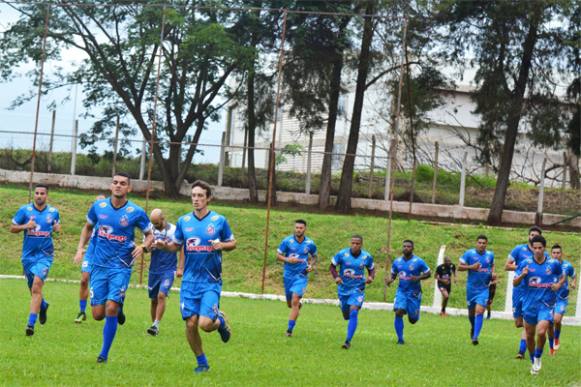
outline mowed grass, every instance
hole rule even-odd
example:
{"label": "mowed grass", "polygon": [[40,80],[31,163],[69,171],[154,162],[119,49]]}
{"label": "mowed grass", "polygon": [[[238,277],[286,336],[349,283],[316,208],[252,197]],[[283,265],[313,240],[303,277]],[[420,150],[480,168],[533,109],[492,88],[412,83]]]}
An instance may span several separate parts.
{"label": "mowed grass", "polygon": [[518,342],[518,332],[509,321],[485,321],[479,346],[473,346],[468,339],[469,324],[466,318],[454,317],[442,318],[424,313],[416,326],[405,324],[406,346],[396,346],[392,312],[363,310],[360,315],[359,326],[349,352],[340,348],[345,336],[346,322],[341,319],[339,308],[333,306],[304,305],[293,338],[284,336],[288,310],[283,302],[223,298],[221,307],[229,314],[234,336],[228,344],[222,344],[217,333],[201,334],[212,371],[202,376],[192,373],[195,361],[184,336],[184,326],[178,311],[179,295],[174,293],[170,298],[159,336],[153,338],[145,333],[150,323],[148,295],[144,289],[129,289],[126,306],[127,323],[119,328],[107,365],[98,365],[95,361],[101,346],[103,323],[90,319],[80,325],[72,323],[78,309],[78,285],[47,282],[44,293],[51,304],[47,324],[43,326],[38,325],[34,337],[25,337],[24,332],[28,311],[29,294],[24,280],[0,280],[0,294],[7,295],[0,304],[0,385],[240,385],[394,385],[401,386],[440,385],[459,386],[480,385],[534,385],[559,386],[581,384],[579,370],[581,355],[581,328],[568,326],[563,329],[561,349],[556,357],[544,356],[540,376],[529,375],[530,362],[513,359]]}
{"label": "mowed grass", "polygon": [[[364,235],[364,248],[373,255],[379,270],[376,282],[367,288],[367,301],[384,301],[383,277],[389,265],[386,260],[387,220],[385,216],[374,216],[367,214],[344,215],[319,213],[307,208],[286,208],[272,210],[265,287],[265,293],[283,294],[282,281],[282,265],[276,262],[276,249],[283,238],[292,233],[295,219],[304,217],[308,222],[307,234],[317,243],[320,261],[315,272],[311,274],[306,296],[317,298],[336,298],[336,287],[328,271],[329,262],[333,255],[342,248],[348,246],[350,237],[354,232]],[[415,240],[415,253],[425,259],[434,272],[440,245],[446,245],[446,253],[457,263],[459,256],[466,250],[474,246],[476,237],[482,233],[489,235],[489,248],[495,253],[500,282],[493,307],[497,310],[503,310],[505,301],[506,273],[503,269],[507,256],[514,246],[527,240],[527,228],[498,228],[481,225],[466,225],[395,218],[393,224],[392,251],[399,255],[402,240],[407,238]],[[212,203],[211,208],[227,217],[238,242],[237,250],[224,254],[224,290],[260,293],[264,252],[265,209],[242,203]],[[55,240],[55,260],[48,277],[79,279],[79,267],[72,263],[81,228],[85,221],[86,213],[97,193],[70,190],[57,188],[50,191],[50,203],[60,209],[63,231]],[[23,234],[11,234],[8,230],[12,218],[19,207],[27,201],[28,191],[24,186],[3,185],[0,191],[0,274],[21,274],[20,254]],[[581,253],[581,237],[580,233],[547,231],[545,235],[550,245],[558,241],[563,247],[567,257],[578,270]],[[163,209],[169,222],[175,222],[178,217],[192,210],[191,204],[187,197],[179,200],[157,199],[150,200],[149,209],[157,207]],[[449,306],[465,308],[465,287],[466,273],[458,273],[458,284],[453,287]],[[433,280],[423,281],[424,294],[423,305],[432,305],[434,286]],[[576,290],[569,296],[572,301],[567,314],[575,315]],[[392,302],[396,291],[393,286],[385,290],[386,301]],[[131,199],[141,206],[145,206],[144,198],[131,194]],[[149,256],[145,257],[143,281],[147,282],[147,268]],[[139,264],[132,279],[134,283],[139,281]]]}

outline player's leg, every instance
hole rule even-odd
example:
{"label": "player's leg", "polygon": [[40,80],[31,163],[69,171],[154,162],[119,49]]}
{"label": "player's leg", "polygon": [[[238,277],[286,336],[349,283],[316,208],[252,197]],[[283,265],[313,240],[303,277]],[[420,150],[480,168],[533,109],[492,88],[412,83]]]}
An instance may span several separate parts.
{"label": "player's leg", "polygon": [[107,300],[108,290],[108,281],[106,269],[101,267],[95,266],[92,270],[89,280],[89,286],[91,309],[94,320],[99,321],[103,320],[105,317],[105,305]]}
{"label": "player's leg", "polygon": [[566,309],[568,302],[564,300],[558,300],[555,306],[554,315],[554,349],[559,351],[560,347],[560,338],[562,323],[562,318],[566,313]]}
{"label": "player's leg", "polygon": [[194,372],[199,373],[208,371],[210,367],[207,359],[204,353],[202,345],[202,340],[198,328],[198,316],[194,315],[186,319],[186,336],[191,349],[195,356],[196,356],[197,366],[194,370]]}
{"label": "player's leg", "polygon": [[529,353],[529,357],[532,363],[534,359],[534,354],[536,343],[535,344],[536,323],[531,323],[535,320],[529,320],[532,322],[525,321],[525,327],[524,327],[526,335],[526,345]]}
{"label": "player's leg", "polygon": [[158,326],[162,319],[165,312],[167,298],[169,295],[174,278],[174,272],[172,271],[170,272],[164,273],[157,296],[157,305],[155,318],[154,325]]}
{"label": "player's leg", "polygon": [[490,319],[491,317],[492,304],[495,296],[496,290],[496,285],[492,285],[490,286],[489,287],[489,298],[487,304],[487,319]]}
{"label": "player's leg", "polygon": [[228,342],[231,336],[231,331],[225,315],[222,311],[219,310],[219,306],[220,296],[218,291],[214,290],[210,290],[203,293],[201,300],[198,324],[199,328],[207,332],[212,332],[217,330],[220,335],[221,339],[224,343]]}
{"label": "player's leg", "polygon": [[485,306],[486,302],[483,302],[484,305],[480,304],[476,304],[475,308],[474,309],[475,316],[474,317],[474,333],[472,337],[472,341],[473,345],[477,345],[479,343],[478,340],[483,324],[484,313],[486,309]]}
{"label": "player's leg", "polygon": [[339,298],[340,306],[343,318],[347,321],[349,320],[350,310],[349,300],[349,296],[339,296]]}
{"label": "player's leg", "polygon": [[364,300],[364,293],[362,292],[360,293],[352,294],[349,298],[348,302],[349,308],[349,320],[347,329],[347,333],[345,342],[342,347],[345,349],[349,349],[351,345],[351,342],[357,328],[358,322],[358,315]]}
{"label": "player's leg", "polygon": [[547,332],[548,343],[549,341],[549,354],[550,356],[554,356],[555,355],[554,344],[554,325],[555,324],[551,323],[548,328],[546,334]]}
{"label": "player's leg", "polygon": [[394,310],[395,314],[394,323],[394,327],[398,339],[397,344],[404,344],[404,324],[403,317],[406,313],[407,305],[407,298],[404,292],[403,292],[398,289],[396,292],[396,296],[394,300]]}
{"label": "player's leg", "polygon": [[290,305],[291,309],[289,315],[286,335],[291,337],[296,324],[298,318],[301,306],[301,300],[306,290],[307,282],[307,277],[300,275],[302,276],[295,276],[289,283],[289,291],[292,295]]}
{"label": "player's leg", "polygon": [[546,335],[549,328],[552,322],[545,319],[547,316],[542,311],[539,315],[539,319],[536,330],[537,336],[536,345],[534,351],[534,356],[533,367],[536,372],[539,372],[542,366],[541,358],[546,340]]}
{"label": "player's leg", "polygon": [[440,287],[439,289],[441,293],[442,297],[441,311],[440,315],[443,316],[447,315],[446,314],[446,308],[448,303],[449,297],[449,292],[447,288],[448,287]]}
{"label": "player's leg", "polygon": [[158,302],[158,296],[161,283],[161,277],[157,274],[150,272],[148,276],[148,295],[150,299],[150,312],[152,324],[147,330],[147,333],[153,336],[157,336],[158,332],[157,324],[155,323],[157,314]]}
{"label": "player's leg", "polygon": [[85,271],[82,271],[81,278],[79,293],[79,312],[75,320],[75,323],[80,323],[86,319],[86,310],[87,302],[89,294],[89,272]]}
{"label": "player's leg", "polygon": [[518,352],[516,356],[517,359],[524,359],[525,353],[527,349],[527,335],[526,330],[524,327],[522,305],[522,291],[518,288],[514,288],[512,296],[513,310],[513,316],[516,328],[522,328],[521,333],[521,337],[519,343],[519,348]]}
{"label": "player's leg", "polygon": [[26,335],[31,337],[34,333],[34,327],[41,309],[42,297],[42,292],[43,282],[38,276],[34,276],[30,287],[31,297],[30,305],[29,310],[29,316],[27,325],[26,330]]}
{"label": "player's leg", "polygon": [[407,308],[406,311],[408,316],[408,320],[412,325],[417,323],[419,321],[420,317],[421,299],[422,293],[420,292],[416,294],[413,293],[408,296]]}
{"label": "player's leg", "polygon": [[153,322],[151,327],[146,331],[151,335],[156,337],[159,333],[159,325],[165,311],[166,303],[166,295],[164,292],[160,291],[155,299],[151,299],[152,305],[152,310],[151,308]]}

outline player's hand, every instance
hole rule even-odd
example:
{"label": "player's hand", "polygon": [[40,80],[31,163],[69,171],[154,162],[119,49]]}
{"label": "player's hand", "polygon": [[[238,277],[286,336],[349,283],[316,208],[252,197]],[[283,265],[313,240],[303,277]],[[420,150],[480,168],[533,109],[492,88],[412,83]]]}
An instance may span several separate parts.
{"label": "player's hand", "polygon": [[142,255],[143,255],[143,248],[140,244],[139,246],[137,246],[133,249],[132,254],[133,259],[136,259]]}
{"label": "player's hand", "polygon": [[561,284],[559,283],[554,283],[553,285],[552,283],[551,290],[555,292],[559,290],[561,288]]}
{"label": "player's hand", "polygon": [[470,270],[477,270],[481,268],[481,264],[480,262],[476,262],[476,263],[472,265],[472,269]]}
{"label": "player's hand", "polygon": [[303,261],[302,259],[295,257],[288,257],[286,261],[287,263],[294,264],[302,263]]}
{"label": "player's hand", "polygon": [[308,273],[314,270],[313,266],[309,264],[308,263],[306,270],[304,270]]}
{"label": "player's hand", "polygon": [[176,270],[176,277],[180,278],[183,277],[183,268],[179,268],[179,266]]}
{"label": "player's hand", "polygon": [[365,282],[367,285],[371,284],[374,280],[374,278],[373,278],[369,276],[368,276]]}
{"label": "player's hand", "polygon": [[32,216],[29,221],[29,222],[25,224],[25,229],[29,230],[34,229],[38,226],[37,225],[34,219],[34,216]]}
{"label": "player's hand", "polygon": [[157,240],[153,242],[152,248],[161,249],[167,249],[168,245],[167,242],[166,242],[162,240]]}
{"label": "player's hand", "polygon": [[218,251],[223,249],[223,243],[218,239],[214,239],[216,240],[210,240],[211,243],[214,250],[218,250]]}
{"label": "player's hand", "polygon": [[54,223],[53,224],[53,232],[57,232],[57,233],[61,231],[62,228],[60,223],[56,222]]}
{"label": "player's hand", "polygon": [[337,277],[336,276],[335,281],[337,285],[343,284],[343,279],[342,281],[341,277]]}
{"label": "player's hand", "polygon": [[77,251],[73,259],[74,264],[80,264],[82,261],[84,253],[84,249],[80,248],[81,249],[77,249]]}
{"label": "player's hand", "polygon": [[570,286],[572,289],[576,289],[576,284],[575,283],[571,283]]}
{"label": "player's hand", "polygon": [[528,274],[529,271],[528,266],[525,266],[521,273],[521,277],[523,277]]}

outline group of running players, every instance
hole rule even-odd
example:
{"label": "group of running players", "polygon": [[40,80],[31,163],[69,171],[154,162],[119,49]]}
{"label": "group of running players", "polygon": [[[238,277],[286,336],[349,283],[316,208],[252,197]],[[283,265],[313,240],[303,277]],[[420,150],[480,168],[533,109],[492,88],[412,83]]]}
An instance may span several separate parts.
{"label": "group of running players", "polygon": [[[80,323],[86,319],[86,307],[89,292],[93,319],[104,321],[102,349],[96,360],[99,364],[107,362],[118,325],[123,325],[126,319],[123,308],[134,261],[145,253],[151,253],[148,284],[152,324],[146,332],[157,337],[166,301],[175,276],[182,278],[180,293],[180,310],[186,326],[186,338],[197,360],[196,372],[209,371],[209,364],[203,350],[200,329],[206,332],[217,331],[224,343],[229,341],[231,333],[226,317],[219,307],[222,284],[222,252],[236,249],[236,241],[226,218],[207,207],[213,195],[210,185],[202,181],[193,182],[191,193],[193,210],[179,218],[175,225],[168,222],[160,209],[154,209],[148,217],[145,211],[127,198],[131,188],[131,179],[126,173],[116,173],[112,180],[110,197],[99,196],[89,209],[73,262],[81,264],[80,309],[75,322]],[[575,286],[575,271],[570,263],[563,260],[561,246],[554,244],[550,256],[545,252],[546,244],[540,228],[533,226],[529,231],[528,243],[516,246],[509,255],[504,269],[514,272],[513,308],[516,327],[524,327],[517,358],[523,359],[527,347],[531,358],[531,373],[537,374],[541,368],[541,358],[547,334],[549,338],[551,356],[558,350],[562,319],[566,309],[568,297],[568,278],[572,278],[571,288]],[[30,312],[26,328],[26,336],[34,335],[36,321],[45,324],[49,305],[43,297],[42,289],[53,260],[54,250],[51,233],[61,231],[59,211],[47,203],[49,187],[37,184],[34,191],[34,201],[19,208],[12,222],[11,233],[24,232],[22,264],[31,294]],[[363,236],[356,234],[351,237],[350,245],[336,253],[331,260],[329,271],[337,285],[339,302],[343,317],[347,322],[347,333],[342,348],[349,349],[358,324],[358,315],[365,298],[365,287],[374,281],[376,273],[373,258],[363,247]],[[290,309],[286,335],[292,337],[308,282],[308,273],[313,270],[317,260],[317,247],[313,240],[306,236],[307,221],[300,219],[295,221],[293,234],[283,239],[277,250],[277,260],[284,263],[284,287],[287,304]],[[493,252],[487,250],[488,240],[485,235],[478,235],[475,248],[466,251],[459,259],[458,270],[468,272],[466,288],[471,342],[477,346],[485,313],[488,308],[488,319],[497,279]],[[402,248],[402,256],[394,260],[385,282],[387,286],[399,280],[393,307],[395,314],[394,326],[398,344],[404,344],[404,314],[412,325],[419,321],[422,293],[420,282],[431,277],[431,270],[424,260],[414,254],[414,241],[405,239]],[[456,267],[447,256],[436,272],[436,280],[443,297],[441,316],[445,316],[452,280],[456,280]],[[144,236],[143,243],[135,243],[135,228],[139,228]]]}

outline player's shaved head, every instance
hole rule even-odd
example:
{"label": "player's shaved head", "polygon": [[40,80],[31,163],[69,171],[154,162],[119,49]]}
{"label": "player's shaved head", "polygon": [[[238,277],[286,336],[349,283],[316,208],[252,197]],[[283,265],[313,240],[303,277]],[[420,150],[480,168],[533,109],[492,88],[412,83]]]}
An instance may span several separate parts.
{"label": "player's shaved head", "polygon": [[160,229],[164,227],[165,225],[165,218],[162,210],[158,208],[156,208],[151,211],[150,216],[150,220],[153,225],[157,228]]}

